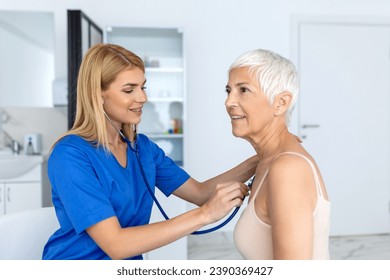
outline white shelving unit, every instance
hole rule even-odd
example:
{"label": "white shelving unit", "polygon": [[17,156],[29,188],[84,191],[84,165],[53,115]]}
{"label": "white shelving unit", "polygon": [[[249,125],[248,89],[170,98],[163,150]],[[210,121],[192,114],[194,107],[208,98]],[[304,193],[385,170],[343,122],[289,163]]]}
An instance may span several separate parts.
{"label": "white shelving unit", "polygon": [[177,28],[123,27],[107,27],[105,34],[105,41],[123,46],[141,57],[145,62],[146,89],[148,100],[144,107],[142,120],[139,126],[139,132],[145,134],[157,143],[165,152],[170,157],[180,165],[185,167],[184,156],[184,144],[185,138],[183,133],[185,130],[185,102],[186,98],[185,87],[185,60],[183,48],[183,32]]}
{"label": "white shelving unit", "polygon": [[[165,153],[179,165],[185,168],[184,155],[185,129],[186,112],[185,60],[183,45],[183,32],[177,28],[124,27],[108,27],[105,31],[105,42],[120,45],[140,56],[144,61],[148,101],[144,106],[141,124],[139,126],[139,132],[143,133],[163,149]],[[187,238],[183,238],[171,244],[145,254],[145,259],[187,259]],[[172,196],[168,198],[156,190],[156,195],[168,215],[173,217],[187,211],[187,202]],[[164,218],[155,206],[152,215],[151,222],[160,221]]]}

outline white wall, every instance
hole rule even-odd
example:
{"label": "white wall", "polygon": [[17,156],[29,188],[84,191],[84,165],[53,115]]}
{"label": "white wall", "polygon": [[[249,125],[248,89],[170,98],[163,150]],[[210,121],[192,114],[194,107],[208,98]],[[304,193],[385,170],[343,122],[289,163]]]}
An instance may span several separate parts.
{"label": "white wall", "polygon": [[0,9],[50,11],[55,12],[56,52],[56,78],[65,78],[67,74],[67,58],[66,9],[80,9],[102,27],[109,26],[144,26],[183,27],[185,36],[187,61],[188,115],[186,130],[187,142],[185,155],[187,164],[186,168],[194,178],[203,180],[236,164],[254,152],[249,144],[240,139],[235,139],[231,134],[230,124],[224,109],[226,71],[233,59],[243,52],[255,48],[266,48],[271,49],[287,57],[291,57],[291,16],[295,14],[320,15],[355,15],[390,16],[390,3],[386,0],[255,0],[164,0],[115,0],[107,1],[85,0],[34,0],[0,0]]}

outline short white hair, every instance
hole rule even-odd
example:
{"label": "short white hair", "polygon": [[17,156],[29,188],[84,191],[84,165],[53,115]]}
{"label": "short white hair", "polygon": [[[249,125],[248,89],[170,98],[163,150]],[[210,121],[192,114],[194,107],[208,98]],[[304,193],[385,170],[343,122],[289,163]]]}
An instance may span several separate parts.
{"label": "short white hair", "polygon": [[255,74],[262,90],[272,105],[276,96],[281,93],[286,91],[292,94],[292,99],[286,115],[287,122],[288,121],[297,99],[299,90],[299,78],[295,67],[292,62],[278,54],[268,50],[258,49],[256,50],[248,51],[237,58],[232,64],[229,69],[229,73],[236,68],[248,67],[250,74],[256,73]]}

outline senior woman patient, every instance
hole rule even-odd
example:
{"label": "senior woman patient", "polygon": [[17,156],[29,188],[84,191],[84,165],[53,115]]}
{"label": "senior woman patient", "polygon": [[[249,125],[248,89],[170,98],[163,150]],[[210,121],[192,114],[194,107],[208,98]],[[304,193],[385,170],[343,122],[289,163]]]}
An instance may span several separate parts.
{"label": "senior woman patient", "polygon": [[225,104],[227,112],[231,118],[232,132],[234,136],[247,140],[254,148],[258,156],[259,160],[248,203],[235,227],[234,238],[237,249],[245,259],[329,259],[328,245],[330,221],[330,204],[324,182],[321,176],[320,171],[314,159],[304,148],[297,137],[289,132],[287,125],[288,118],[297,98],[299,88],[297,71],[290,61],[271,51],[259,49],[247,52],[236,59],[230,67],[228,82],[226,87],[227,97]]}

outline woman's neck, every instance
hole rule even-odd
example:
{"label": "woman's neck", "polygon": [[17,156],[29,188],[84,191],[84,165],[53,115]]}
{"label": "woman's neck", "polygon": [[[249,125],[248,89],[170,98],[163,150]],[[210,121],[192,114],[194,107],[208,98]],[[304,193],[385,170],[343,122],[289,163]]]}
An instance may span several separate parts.
{"label": "woman's neck", "polygon": [[123,142],[122,138],[118,132],[113,126],[112,124],[107,121],[106,122],[107,134],[108,140],[110,147],[117,148],[123,143]]}
{"label": "woman's neck", "polygon": [[260,135],[255,139],[251,139],[250,142],[254,148],[260,160],[263,160],[268,158],[272,158],[276,155],[283,151],[286,143],[291,140],[292,134],[288,130],[286,126],[281,126],[280,128],[274,129],[267,133]]}

